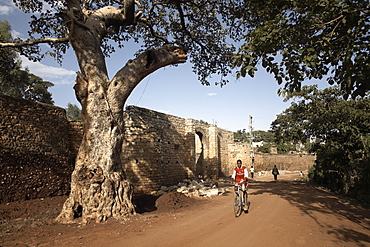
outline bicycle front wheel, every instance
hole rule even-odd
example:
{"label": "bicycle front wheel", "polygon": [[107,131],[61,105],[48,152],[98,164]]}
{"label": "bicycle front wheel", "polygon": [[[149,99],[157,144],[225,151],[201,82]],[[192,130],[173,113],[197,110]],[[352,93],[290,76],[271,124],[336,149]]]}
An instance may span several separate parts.
{"label": "bicycle front wheel", "polygon": [[241,215],[242,211],[242,207],[243,207],[242,203],[242,199],[239,195],[235,195],[234,200],[234,211],[235,217],[239,217]]}

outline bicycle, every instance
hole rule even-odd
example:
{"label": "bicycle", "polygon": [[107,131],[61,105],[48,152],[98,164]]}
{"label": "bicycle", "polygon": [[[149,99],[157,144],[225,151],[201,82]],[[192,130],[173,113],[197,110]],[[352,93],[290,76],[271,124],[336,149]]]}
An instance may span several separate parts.
{"label": "bicycle", "polygon": [[244,205],[248,205],[248,207],[246,211],[245,209],[246,214],[248,212],[250,203],[249,204],[248,197],[248,193],[249,192],[245,191],[246,195],[246,202],[244,202],[244,196],[240,196],[243,195],[243,189],[242,191],[243,182],[238,182],[236,188],[237,186],[237,190],[235,191],[234,202],[234,211],[235,217],[239,217],[243,211],[243,209]]}

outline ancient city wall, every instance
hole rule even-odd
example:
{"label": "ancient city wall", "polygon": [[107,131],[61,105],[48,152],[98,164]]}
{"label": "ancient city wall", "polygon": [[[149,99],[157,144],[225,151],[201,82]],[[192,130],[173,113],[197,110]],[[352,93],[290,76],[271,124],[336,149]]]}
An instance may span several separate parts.
{"label": "ancient city wall", "polygon": [[1,185],[0,190],[0,202],[5,202],[17,200],[22,200],[66,194],[69,190],[70,176],[73,169],[74,157],[70,149],[69,124],[66,118],[64,109],[50,105],[12,98],[13,97],[0,96],[0,170]]}
{"label": "ancient city wall", "polygon": [[126,124],[126,141],[123,146],[122,158],[124,162],[124,169],[128,178],[134,183],[136,192],[149,193],[158,189],[163,185],[172,185],[181,181],[186,178],[192,178],[196,177],[200,174],[206,178],[217,178],[223,175],[221,166],[228,162],[227,151],[227,145],[233,141],[233,132],[222,130],[213,125],[202,124],[192,119],[186,119],[157,112],[139,107],[130,106],[125,110]]}
{"label": "ancient city wall", "polygon": [[255,154],[255,168],[260,171],[267,170],[271,170],[275,164],[279,170],[288,170],[293,171],[308,170],[314,163],[316,158],[315,155],[307,154],[306,155],[294,154],[283,155],[279,154]]}
{"label": "ancient city wall", "polygon": [[[125,112],[125,141],[123,145],[121,157],[124,165],[126,176],[134,185],[136,193],[144,193],[148,194],[159,189],[163,185],[173,185],[187,178],[195,178],[201,175],[206,179],[215,179],[231,175],[237,159],[242,159],[245,165],[250,167],[252,163],[250,145],[233,142],[233,132],[221,129],[214,125],[203,124],[193,119],[186,119],[138,107],[128,106]],[[82,138],[82,127],[81,123],[67,121],[64,108],[4,96],[0,96],[0,175],[1,179],[0,202],[5,202],[68,194],[70,187],[70,179],[79,145]],[[259,170],[271,169],[275,163],[280,169],[304,170],[313,163],[314,157],[308,156],[290,155],[286,156],[278,155],[255,154],[254,164],[257,172]]]}
{"label": "ancient city wall", "polygon": [[248,143],[234,143],[228,145],[228,152],[229,160],[234,161],[228,166],[223,166],[224,172],[226,174],[230,174],[235,166],[236,160],[241,159],[244,165],[249,168],[253,165],[256,171],[267,171],[271,170],[275,164],[279,170],[288,170],[293,171],[308,170],[312,166],[313,166],[316,158],[315,155],[308,154],[304,155],[298,154],[276,154],[256,153],[256,150],[254,150],[254,160],[252,165],[252,151]]}
{"label": "ancient city wall", "polygon": [[168,185],[176,183],[185,178],[192,176],[191,170],[192,168],[190,160],[193,155],[191,151],[193,140],[191,140],[192,136],[187,134],[185,119],[160,113],[145,109],[136,107],[127,107],[125,114],[126,119],[125,126],[125,142],[123,145],[123,150],[122,157],[127,178],[134,183],[136,192],[149,192],[158,189],[162,185]]}

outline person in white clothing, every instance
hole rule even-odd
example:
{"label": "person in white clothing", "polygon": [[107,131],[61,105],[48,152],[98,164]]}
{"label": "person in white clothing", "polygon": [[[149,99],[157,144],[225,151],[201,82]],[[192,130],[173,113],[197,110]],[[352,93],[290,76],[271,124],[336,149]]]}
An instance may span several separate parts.
{"label": "person in white clothing", "polygon": [[251,166],[250,170],[251,176],[251,178],[254,178],[254,166]]}

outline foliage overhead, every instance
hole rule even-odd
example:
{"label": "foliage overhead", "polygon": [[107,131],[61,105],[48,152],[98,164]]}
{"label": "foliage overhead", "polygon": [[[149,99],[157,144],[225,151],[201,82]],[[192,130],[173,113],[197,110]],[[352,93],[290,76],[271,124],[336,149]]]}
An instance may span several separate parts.
{"label": "foliage overhead", "polygon": [[[44,103],[53,104],[52,96],[50,92],[47,91],[49,87],[53,86],[53,83],[46,81],[42,80],[42,78],[30,73],[27,69],[22,71],[21,66],[21,62],[14,48],[8,47],[4,48],[0,54],[0,93],[11,96],[40,102]],[[12,42],[11,32],[10,34],[11,28],[7,21],[0,21],[0,42]]]}
{"label": "foliage overhead", "polygon": [[300,90],[302,82],[308,79],[325,79],[330,85],[339,84],[344,97],[360,95],[364,96],[366,92],[370,90],[369,80],[370,76],[370,2],[366,0],[263,0],[239,1],[229,0],[224,2],[225,6],[234,6],[224,10],[225,22],[232,27],[231,32],[232,36],[243,43],[235,59],[235,66],[240,68],[238,76],[253,76],[259,64],[273,75],[279,84],[284,84],[284,90],[291,92]]}
{"label": "foliage overhead", "polygon": [[[67,18],[73,18],[75,24],[68,25],[83,25],[88,16],[94,15],[98,18],[105,18],[105,33],[100,33],[101,45],[104,55],[108,56],[118,48],[124,47],[129,40],[140,44],[142,50],[138,50],[137,54],[145,49],[154,49],[167,44],[175,45],[186,49],[194,70],[202,83],[208,85],[210,75],[215,74],[220,75],[216,82],[222,85],[228,82],[223,78],[230,72],[231,54],[235,49],[225,41],[229,29],[225,29],[219,17],[219,5],[216,0],[193,1],[189,0],[184,1],[170,0],[151,1],[145,0],[135,1],[135,11],[134,16],[129,16],[127,8],[134,8],[130,3],[134,1],[126,0],[118,1],[113,0],[75,1],[74,13],[70,13],[66,6],[68,1],[42,0],[29,1],[25,0],[14,0],[15,4],[25,12],[34,13],[30,22],[29,40],[22,41],[17,46],[22,54],[36,61],[41,59],[47,54],[53,56],[60,62],[70,45],[68,40],[71,36],[65,24]],[[47,43],[51,47],[50,51],[39,48],[39,43]],[[125,11],[125,19],[120,19],[119,15]],[[21,47],[24,42],[30,46]],[[113,10],[109,15],[103,15]],[[78,18],[74,17],[79,12]]]}

